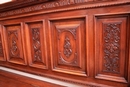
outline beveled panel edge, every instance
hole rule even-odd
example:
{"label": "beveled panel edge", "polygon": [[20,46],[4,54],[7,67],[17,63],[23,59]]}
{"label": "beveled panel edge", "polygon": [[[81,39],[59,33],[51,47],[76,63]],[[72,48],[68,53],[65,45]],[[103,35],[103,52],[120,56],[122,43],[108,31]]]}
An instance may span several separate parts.
{"label": "beveled panel edge", "polygon": [[125,78],[121,77],[112,76],[100,74],[97,74],[95,77],[95,78],[100,79],[108,80],[111,81],[115,81],[119,82],[128,83],[128,82]]}
{"label": "beveled panel edge", "polygon": [[[24,65],[24,66],[27,65],[27,58],[26,58],[26,53],[24,49],[25,44],[24,44],[24,40],[25,40],[23,34],[25,32],[23,31],[24,29],[23,29],[23,22],[16,22],[16,23],[6,23],[6,24],[1,25],[2,26],[2,30],[3,30],[3,37],[4,37],[4,42],[6,42],[6,43],[4,44],[5,45],[5,50],[6,51],[5,53],[7,58],[9,55],[7,50],[8,50],[8,47],[6,47],[7,45],[6,39],[8,38],[6,37],[6,26],[11,26],[11,25],[20,25],[21,28],[20,28],[20,31],[21,31],[21,41],[22,41],[22,45],[23,47],[22,46],[23,56],[24,58],[23,58],[23,61],[21,63],[18,63],[17,61],[12,61],[12,60],[8,61],[8,58],[7,59],[8,62],[10,63],[13,63],[13,64],[20,64],[20,65]],[[24,46],[23,46],[24,45]]]}
{"label": "beveled panel edge", "polygon": [[[49,26],[48,24],[49,28],[49,34],[50,32],[49,37],[51,37],[51,30],[50,26],[51,28],[51,23],[54,21],[60,20],[64,20],[71,19],[69,20],[74,19],[83,19],[84,17],[85,27],[85,32],[86,30],[85,34],[86,32],[85,39],[86,37],[86,43],[88,43],[88,37],[86,35],[88,35],[88,21],[87,23],[88,19],[88,16],[86,15],[82,15],[78,16],[68,16],[64,17],[50,18],[49,17],[48,22]],[[51,67],[53,71],[62,72],[63,73],[75,75],[83,76],[87,76],[88,78],[89,72],[89,68],[88,59],[88,55],[87,56],[85,53],[86,59],[85,66],[86,66],[85,70],[86,68],[86,72],[83,73],[82,71],[77,71],[73,74],[74,73],[69,71],[69,73],[66,73],[66,71],[64,72],[65,69],[57,68],[59,67],[54,67],[53,63],[51,66]],[[52,50],[52,46],[50,46],[49,50],[50,48],[51,62],[53,60],[52,57],[52,53],[53,55]],[[88,51],[87,45],[85,45],[87,50],[86,51],[87,54],[88,54],[88,53],[87,49]],[[49,42],[50,42],[51,44],[52,40],[51,38]]]}
{"label": "beveled panel edge", "polygon": [[2,25],[0,25],[0,33],[1,37],[0,35],[1,39],[1,43],[3,52],[3,56],[0,60],[1,61],[7,61],[6,57],[5,46],[4,41],[3,32]]}
{"label": "beveled panel edge", "polygon": [[[39,20],[25,21],[24,24],[26,30],[27,28],[26,39],[26,45],[29,44],[28,48],[29,47],[28,49],[32,49],[31,48],[30,37],[30,31],[28,27],[28,24],[40,22],[42,23],[43,27],[42,33],[44,33],[43,38],[44,36],[45,42],[44,40],[45,50],[47,47],[46,39],[46,35],[45,30],[46,32],[45,23],[45,19],[41,19]],[[48,63],[47,56],[48,58],[47,54],[49,53],[45,52],[46,59],[45,57],[46,61],[45,59],[46,65],[45,65],[31,64],[29,61],[31,59],[28,59],[28,61],[30,67],[33,67],[41,69],[48,69]],[[32,58],[32,55],[30,56],[29,54],[32,54],[32,53],[31,50],[29,50],[29,51],[28,58]],[[30,40],[27,40],[28,39]]]}

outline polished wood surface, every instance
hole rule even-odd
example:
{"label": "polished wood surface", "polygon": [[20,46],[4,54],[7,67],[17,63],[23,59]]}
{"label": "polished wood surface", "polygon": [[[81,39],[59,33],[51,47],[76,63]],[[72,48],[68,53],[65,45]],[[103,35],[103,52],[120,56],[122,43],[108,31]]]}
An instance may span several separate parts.
{"label": "polished wood surface", "polygon": [[0,74],[0,87],[65,87],[63,86],[54,84],[42,81],[30,78],[22,76],[7,72],[1,71],[0,72],[1,76]]}
{"label": "polished wood surface", "polygon": [[[15,69],[29,73],[32,73],[37,75],[46,76],[55,79],[59,79],[63,81],[68,81],[73,83],[82,84],[86,86],[94,87],[104,87],[103,85],[107,86],[122,87],[130,87],[130,0],[42,0],[37,1],[33,0],[27,0],[26,2],[20,1],[16,1],[0,5],[1,9],[0,10],[0,65],[6,67]],[[17,7],[10,8],[14,5]],[[17,2],[20,5],[15,5]]]}

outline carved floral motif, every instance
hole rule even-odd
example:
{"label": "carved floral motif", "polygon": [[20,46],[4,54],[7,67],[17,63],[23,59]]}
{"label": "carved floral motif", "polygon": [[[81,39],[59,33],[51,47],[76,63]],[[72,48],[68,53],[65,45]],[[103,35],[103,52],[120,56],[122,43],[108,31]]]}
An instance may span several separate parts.
{"label": "carved floral motif", "polygon": [[36,61],[41,62],[42,58],[41,57],[41,49],[40,36],[39,28],[32,28],[32,38],[33,42],[34,56],[34,61]]}
{"label": "carved floral motif", "polygon": [[119,72],[119,67],[120,53],[120,24],[118,23],[113,23],[109,24],[104,24],[105,28],[104,29],[104,49],[103,47],[104,51],[104,71],[109,72],[115,72],[113,73],[117,72],[115,73]]}
{"label": "carved floral motif", "polygon": [[17,43],[18,39],[18,35],[17,30],[13,31],[8,31],[9,40],[10,44],[9,42],[10,46],[9,48],[10,50],[10,55],[13,57],[19,57],[19,49]]}
{"label": "carved floral motif", "polygon": [[64,54],[67,58],[71,56],[70,55],[72,54],[72,51],[70,41],[69,37],[66,36],[65,38],[64,45]]}
{"label": "carved floral motif", "polygon": [[58,29],[57,32],[58,30],[58,35],[62,32],[66,32],[67,31],[71,33],[74,37],[75,40],[76,38],[76,34],[77,26],[76,28],[68,29]]}

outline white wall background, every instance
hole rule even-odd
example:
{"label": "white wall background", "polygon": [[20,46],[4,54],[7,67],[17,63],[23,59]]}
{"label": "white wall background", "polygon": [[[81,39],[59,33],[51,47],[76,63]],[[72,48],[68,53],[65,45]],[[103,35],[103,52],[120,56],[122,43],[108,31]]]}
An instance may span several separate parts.
{"label": "white wall background", "polygon": [[13,0],[0,0],[0,4],[5,3]]}

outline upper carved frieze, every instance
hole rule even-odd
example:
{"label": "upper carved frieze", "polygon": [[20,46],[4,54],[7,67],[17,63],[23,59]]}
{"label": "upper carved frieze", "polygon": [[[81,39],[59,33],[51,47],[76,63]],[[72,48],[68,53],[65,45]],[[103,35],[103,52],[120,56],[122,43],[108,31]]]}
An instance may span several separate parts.
{"label": "upper carved frieze", "polygon": [[[5,12],[1,12],[0,15],[0,17],[11,16],[13,15],[25,13],[37,11],[44,10],[43,12],[41,13],[47,13],[59,11],[73,10],[76,9],[88,8],[101,7],[114,5],[123,4],[129,4],[130,2],[130,0],[124,0],[116,1],[118,0],[112,1],[111,2],[108,0],[110,2],[106,3],[105,3],[106,1],[103,3],[96,4],[98,3],[94,2],[96,3],[86,4],[85,3],[90,1],[86,0],[54,0],[56,1],[51,1],[47,2],[43,1],[46,3],[41,2],[43,3],[38,3],[38,0],[37,2],[37,6],[36,4],[34,5],[24,6],[24,4],[22,8],[19,8],[21,7],[15,8],[15,10],[9,10]],[[51,8],[66,6],[77,4],[81,4],[79,3],[83,3],[83,4],[79,6],[73,7],[67,8],[69,7],[65,8],[67,7],[61,9],[59,8],[53,9],[53,11]],[[52,10],[47,11],[49,10],[45,10],[46,9],[50,9]],[[31,1],[35,2],[33,0]],[[12,7],[14,8],[14,6]],[[10,8],[12,8],[11,6]]]}

